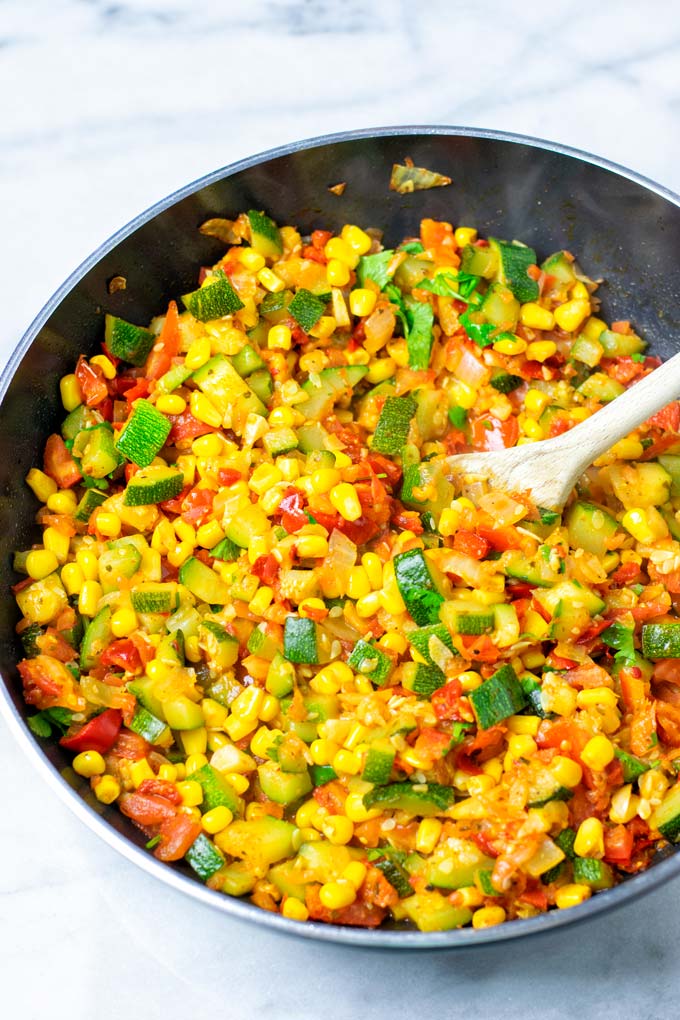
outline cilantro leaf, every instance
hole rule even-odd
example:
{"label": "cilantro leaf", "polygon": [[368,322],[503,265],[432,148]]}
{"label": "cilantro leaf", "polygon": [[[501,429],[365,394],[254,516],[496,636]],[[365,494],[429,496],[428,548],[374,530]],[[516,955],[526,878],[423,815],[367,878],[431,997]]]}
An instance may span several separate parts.
{"label": "cilantro leaf", "polygon": [[467,411],[465,408],[458,406],[449,407],[448,414],[449,420],[454,427],[458,429],[463,429],[467,422]]}
{"label": "cilantro leaf", "polygon": [[395,284],[389,284],[384,287],[384,292],[389,299],[396,307],[396,314],[401,323],[405,338],[408,333],[408,322],[406,316],[406,312],[403,295],[400,289]]}
{"label": "cilantro leaf", "polygon": [[152,849],[160,843],[161,837],[160,835],[156,835],[147,841],[145,845],[145,849]]}
{"label": "cilantro leaf", "polygon": [[36,736],[43,738],[51,737],[52,729],[50,724],[44,713],[40,712],[35,715],[28,717],[27,722],[30,729]]}
{"label": "cilantro leaf", "polygon": [[646,357],[643,353],[632,353],[631,358],[634,362],[644,364]]}
{"label": "cilantro leaf", "polygon": [[411,298],[407,298],[405,304],[408,332],[406,337],[409,356],[409,367],[415,370],[427,370],[429,363],[433,340],[433,333],[434,313],[430,304],[416,301]]}
{"label": "cilantro leaf", "polygon": [[479,323],[471,319],[470,314],[470,309],[459,317],[459,321],[464,328],[468,337],[475,342],[478,346],[483,348],[492,344],[499,338],[496,334],[497,327],[490,323],[485,322]]}
{"label": "cilantro leaf", "polygon": [[550,510],[539,506],[538,509],[540,515],[541,523],[545,525],[551,525],[560,519],[560,512]]}
{"label": "cilantro leaf", "polygon": [[73,715],[71,711],[62,707],[55,707],[45,710],[44,714],[48,716],[50,723],[64,734],[71,724]]}
{"label": "cilantro leaf", "polygon": [[440,296],[452,298],[471,304],[476,305],[478,296],[475,292],[475,288],[478,282],[478,277],[463,273],[455,273],[451,271],[441,271],[432,279],[423,279],[418,285],[418,289],[426,290]]}
{"label": "cilantro leaf", "polygon": [[400,246],[400,250],[405,251],[410,254],[419,254],[424,251],[424,247],[420,241],[414,241]]}
{"label": "cilantro leaf", "polygon": [[367,280],[371,280],[378,285],[381,290],[387,286],[391,277],[388,273],[388,266],[394,255],[394,250],[389,249],[370,255],[361,256],[357,266],[357,278],[360,286],[364,287]]}
{"label": "cilantro leaf", "polygon": [[616,667],[622,667],[634,664],[635,660],[634,632],[632,628],[627,627],[620,623],[614,623],[601,633],[601,638],[608,647],[615,649],[617,653],[614,659]]}

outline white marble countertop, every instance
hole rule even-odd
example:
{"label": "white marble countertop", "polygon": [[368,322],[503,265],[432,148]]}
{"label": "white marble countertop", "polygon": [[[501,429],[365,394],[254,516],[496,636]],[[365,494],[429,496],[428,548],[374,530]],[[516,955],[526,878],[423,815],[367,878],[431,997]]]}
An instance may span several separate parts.
{"label": "white marble countertop", "polygon": [[[115,229],[171,190],[223,164],[289,140],[355,127],[403,123],[467,124],[551,138],[614,159],[680,191],[680,171],[674,146],[680,113],[680,27],[675,0],[658,0],[652,7],[625,0],[605,0],[581,9],[564,0],[541,6],[514,1],[469,5],[440,0],[417,6],[400,0],[307,0],[206,0],[198,7],[179,0],[4,0],[0,5],[0,183],[2,187],[0,269],[3,315],[0,360],[4,362],[33,316],[67,274]],[[78,822],[23,759],[1,720],[0,775],[4,776],[0,833],[0,966],[4,1015],[28,1020],[49,1015],[51,1020],[200,1014],[306,1020],[323,1012],[334,1020],[363,1016],[378,1020],[402,1015],[519,1018],[603,1017],[612,999],[626,1020],[663,1020],[677,1014],[680,978],[676,962],[680,926],[678,882],[617,913],[564,933],[488,950],[399,956],[286,940],[229,920],[170,891],[119,857]]]}

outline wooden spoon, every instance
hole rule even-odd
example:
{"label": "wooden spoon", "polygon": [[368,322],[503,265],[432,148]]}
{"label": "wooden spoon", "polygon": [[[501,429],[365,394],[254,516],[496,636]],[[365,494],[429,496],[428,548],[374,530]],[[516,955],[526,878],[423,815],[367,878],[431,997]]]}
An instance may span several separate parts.
{"label": "wooden spoon", "polygon": [[553,510],[561,509],[581,474],[600,455],[663,407],[680,396],[680,352],[599,411],[566,433],[554,438],[497,452],[461,454],[448,458],[454,481],[460,486],[486,480],[492,487],[511,493],[529,493],[537,506]]}

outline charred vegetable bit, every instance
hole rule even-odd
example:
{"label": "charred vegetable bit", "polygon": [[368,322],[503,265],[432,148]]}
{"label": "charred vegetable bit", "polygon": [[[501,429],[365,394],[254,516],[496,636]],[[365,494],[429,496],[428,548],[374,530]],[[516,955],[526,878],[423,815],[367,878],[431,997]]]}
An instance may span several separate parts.
{"label": "charred vegetable bit", "polygon": [[[147,850],[161,860],[181,862],[218,893],[241,897],[290,919],[372,927],[395,922],[427,931],[494,924],[572,906],[648,866],[657,849],[680,838],[680,404],[674,402],[617,445],[587,472],[562,515],[531,504],[530,494],[477,490],[473,500],[458,495],[448,473],[448,457],[464,450],[497,450],[558,435],[589,416],[657,365],[630,324],[601,319],[592,284],[568,251],[540,254],[514,240],[480,239],[474,227],[427,219],[401,243],[355,224],[305,235],[253,208],[232,220],[213,216],[200,228],[224,255],[146,328],[106,315],[103,353],[81,358],[60,384],[65,419],[26,478],[38,501],[42,541],[15,553],[20,672],[34,737],[56,740],[73,755],[73,769],[102,805],[115,805],[142,830]],[[394,169],[393,186],[403,193],[450,180],[408,164]]]}

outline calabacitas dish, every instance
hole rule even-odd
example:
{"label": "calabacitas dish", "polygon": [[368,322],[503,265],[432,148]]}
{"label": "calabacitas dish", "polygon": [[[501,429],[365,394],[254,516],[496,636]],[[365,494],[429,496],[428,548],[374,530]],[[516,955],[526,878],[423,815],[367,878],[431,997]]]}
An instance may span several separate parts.
{"label": "calabacitas dish", "polygon": [[392,916],[431,933],[469,923],[478,928],[576,903],[647,863],[653,838],[676,836],[674,799],[673,548],[674,407],[628,440],[594,471],[561,523],[522,500],[488,493],[456,502],[444,468],[447,453],[534,440],[571,426],[655,364],[627,323],[606,324],[598,315],[594,286],[562,252],[537,265],[536,252],[428,218],[387,250],[356,225],[304,237],[255,211],[207,229],[227,234],[228,250],[200,287],[146,330],[110,315],[104,354],[82,360],[60,387],[68,418],[46,444],[45,474],[34,470],[28,480],[43,502],[44,543],[15,560],[30,575],[18,595],[29,656],[20,668],[29,699],[43,710],[30,723],[39,736],[64,729],[77,773],[88,777],[100,803],[118,800],[162,860],[185,858],[209,884],[291,918],[373,926]]}

